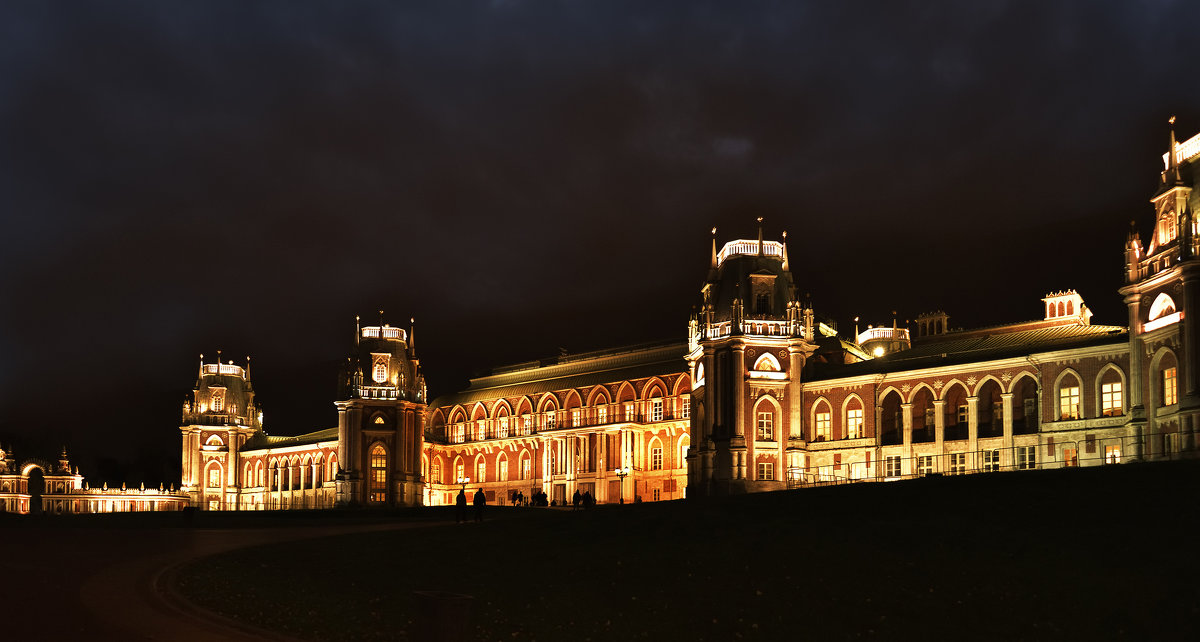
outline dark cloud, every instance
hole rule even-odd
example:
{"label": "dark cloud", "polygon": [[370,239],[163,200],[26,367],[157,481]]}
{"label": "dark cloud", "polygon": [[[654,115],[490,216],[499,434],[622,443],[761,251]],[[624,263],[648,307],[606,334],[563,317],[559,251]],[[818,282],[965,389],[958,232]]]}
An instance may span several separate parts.
{"label": "dark cloud", "polygon": [[474,369],[555,352],[681,335],[707,261],[708,228],[718,224],[721,238],[753,234],[753,217],[766,216],[769,235],[788,230],[793,264],[822,316],[883,320],[941,306],[965,325],[1033,317],[1045,290],[1079,287],[1102,322],[1121,322],[1119,247],[1130,219],[1146,221],[1168,114],[1179,113],[1183,136],[1200,129],[1200,93],[1187,52],[1200,10],[1187,3],[1004,2],[942,3],[522,3],[17,3],[0,7],[0,202],[7,234],[0,260],[0,438],[43,448],[62,440],[93,456],[154,452],[175,458],[177,405],[188,388],[198,353],[252,354],[269,425],[281,433],[323,428],[332,422],[333,367],[348,345],[354,313],[373,318],[380,306],[396,324],[416,315],[420,348],[434,393],[456,389]]}

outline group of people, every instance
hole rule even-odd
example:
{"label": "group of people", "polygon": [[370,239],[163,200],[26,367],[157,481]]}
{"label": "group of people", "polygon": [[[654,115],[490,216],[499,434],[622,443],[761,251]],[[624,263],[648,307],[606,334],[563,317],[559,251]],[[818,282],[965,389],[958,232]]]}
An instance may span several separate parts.
{"label": "group of people", "polygon": [[573,510],[578,510],[581,506],[586,509],[593,507],[595,504],[595,500],[590,491],[586,491],[581,494],[577,488],[572,499]]}
{"label": "group of people", "polygon": [[[477,489],[473,496],[472,502],[474,506],[474,521],[479,522],[483,522],[483,512],[487,502],[483,489]],[[460,489],[460,491],[456,498],[456,523],[462,523],[467,521],[467,496],[464,489]]]}

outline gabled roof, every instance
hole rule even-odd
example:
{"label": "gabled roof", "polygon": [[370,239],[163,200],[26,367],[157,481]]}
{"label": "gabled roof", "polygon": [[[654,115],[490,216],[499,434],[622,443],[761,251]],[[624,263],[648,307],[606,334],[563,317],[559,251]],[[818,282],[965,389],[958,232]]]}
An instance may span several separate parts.
{"label": "gabled roof", "polygon": [[892,353],[887,356],[855,364],[818,366],[810,379],[825,379],[873,373],[897,371],[1015,357],[1059,350],[1128,342],[1128,329],[1121,326],[1063,324],[1058,326],[1006,331],[1002,325],[989,331],[974,330],[927,337],[909,349]]}
{"label": "gabled roof", "polygon": [[479,401],[541,394],[550,391],[564,390],[634,379],[686,372],[687,342],[672,342],[600,351],[562,358],[559,363],[524,367],[519,369],[497,369],[493,375],[472,379],[467,390],[441,396],[429,404],[430,409],[475,403]]}
{"label": "gabled roof", "polygon": [[274,448],[281,448],[294,446],[309,445],[327,441],[334,441],[338,439],[338,427],[326,429],[296,436],[274,436],[259,432],[254,435],[243,444],[239,450],[241,452]]}

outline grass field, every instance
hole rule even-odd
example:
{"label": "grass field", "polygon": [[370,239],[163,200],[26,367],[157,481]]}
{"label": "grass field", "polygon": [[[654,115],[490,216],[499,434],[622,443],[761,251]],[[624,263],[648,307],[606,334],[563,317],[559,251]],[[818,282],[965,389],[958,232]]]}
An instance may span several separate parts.
{"label": "grass field", "polygon": [[[715,499],[604,507],[588,512],[490,507],[487,522],[325,538],[237,551],[195,563],[178,573],[178,592],[203,607],[258,626],[298,636],[324,639],[405,638],[428,620],[466,624],[475,638],[491,640],[730,639],[1156,639],[1190,637],[1200,619],[1197,557],[1199,465],[1189,462],[1006,473],[813,489]],[[428,589],[472,596],[467,606],[435,601],[436,613],[414,593]],[[393,519],[452,519],[452,509],[432,508],[394,514]]]}

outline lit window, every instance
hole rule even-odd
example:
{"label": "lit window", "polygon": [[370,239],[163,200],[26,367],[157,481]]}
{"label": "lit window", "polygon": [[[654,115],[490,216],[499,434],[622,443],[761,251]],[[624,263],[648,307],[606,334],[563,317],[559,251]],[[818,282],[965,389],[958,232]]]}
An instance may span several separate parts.
{"label": "lit window", "polygon": [[208,488],[220,488],[221,482],[221,476],[220,469],[215,466],[209,468],[208,475]]}
{"label": "lit window", "polygon": [[1177,403],[1177,371],[1175,367],[1167,368],[1162,371],[1162,388],[1163,406],[1169,406]]}
{"label": "lit window", "polygon": [[1079,466],[1077,449],[1065,449],[1064,447],[1063,452],[1064,465],[1067,467],[1075,467]]}
{"label": "lit window", "polygon": [[1080,415],[1080,390],[1078,386],[1065,386],[1060,389],[1060,418],[1064,420],[1071,419],[1078,419]]}
{"label": "lit window", "polygon": [[222,412],[224,405],[224,391],[220,390],[215,390],[211,393],[210,408],[212,412]]}
{"label": "lit window", "polygon": [[508,462],[506,457],[500,459],[498,463],[498,481],[508,481]]}
{"label": "lit window", "polygon": [[465,477],[465,465],[460,461],[456,462],[455,469],[455,481],[457,484],[459,480]]}
{"label": "lit window", "polygon": [[381,355],[376,357],[373,365],[372,376],[373,381],[378,384],[382,384],[386,382],[388,378],[388,359],[387,355]]}
{"label": "lit window", "polygon": [[650,408],[650,421],[654,422],[663,421],[663,400],[660,398],[651,399]]}
{"label": "lit window", "polygon": [[847,438],[854,439],[861,437],[864,419],[863,411],[860,407],[855,409],[850,409],[847,414]]}
{"label": "lit window", "polygon": [[486,439],[486,424],[484,419],[481,419],[476,422],[476,439],[481,440]]}
{"label": "lit window", "polygon": [[431,483],[442,483],[441,476],[441,466],[440,462],[433,462],[431,469]]}
{"label": "lit window", "polygon": [[527,455],[520,460],[520,479],[525,480],[530,479],[531,471],[531,458]]}
{"label": "lit window", "polygon": [[381,425],[385,424],[385,420],[383,416],[381,415],[376,415],[374,418],[373,423],[377,425]]}
{"label": "lit window", "polygon": [[924,456],[919,456],[917,459],[917,474],[920,476],[930,475],[933,471],[933,456],[928,455]]}
{"label": "lit window", "polygon": [[370,479],[369,500],[373,502],[385,502],[387,494],[387,457],[386,452],[382,445],[376,444],[370,452]]}
{"label": "lit window", "polygon": [[1111,464],[1120,463],[1121,459],[1121,451],[1119,445],[1112,445],[1108,446],[1105,446],[1105,464]]}
{"label": "lit window", "polygon": [[503,416],[498,419],[498,436],[501,438],[506,438],[508,435],[509,420],[507,416]]}
{"label": "lit window", "polygon": [[580,419],[581,417],[581,411],[578,409],[571,409],[571,426],[576,427],[581,425]]}
{"label": "lit window", "polygon": [[901,476],[901,456],[889,456],[885,458],[885,477],[897,477]]}
{"label": "lit window", "polygon": [[1103,416],[1114,416],[1121,415],[1123,410],[1122,383],[1120,382],[1104,383],[1101,387],[1101,403]]}
{"label": "lit window", "polygon": [[634,405],[632,402],[624,403],[624,417],[625,421],[634,421]]}
{"label": "lit window", "polygon": [[829,439],[831,424],[831,414],[828,412],[818,412],[815,416],[816,441],[823,441]]}
{"label": "lit window", "polygon": [[996,472],[1000,470],[1000,451],[997,449],[982,450],[983,462],[983,466],[982,467],[984,472]]}
{"label": "lit window", "polygon": [[966,460],[965,453],[953,453],[949,455],[949,474],[955,475],[966,473]]}
{"label": "lit window", "polygon": [[691,398],[690,394],[685,394],[680,397],[680,418],[690,418],[690,405]]}
{"label": "lit window", "polygon": [[524,414],[521,419],[522,423],[522,429],[524,434],[529,434],[532,426],[532,417],[528,414]]}
{"label": "lit window", "polygon": [[663,470],[663,450],[661,446],[657,446],[651,449],[651,470]]}
{"label": "lit window", "polygon": [[603,424],[607,423],[607,405],[602,405],[597,407],[596,411],[597,413],[597,424]]}
{"label": "lit window", "polygon": [[759,480],[774,480],[773,467],[774,469],[773,462],[760,462],[758,465],[758,476]]}
{"label": "lit window", "polygon": [[771,410],[757,412],[757,440],[768,441],[774,439],[773,424],[773,420],[774,416]]}
{"label": "lit window", "polygon": [[548,430],[553,430],[556,426],[556,415],[555,411],[551,410],[546,412],[545,417],[545,428]]}
{"label": "lit window", "polygon": [[482,458],[476,461],[476,471],[475,482],[482,483],[486,481],[486,461]]}
{"label": "lit window", "polygon": [[[1017,462],[1017,469],[1023,470],[1027,470],[1036,468],[1036,446],[1022,446],[1016,448]],[[1070,452],[1072,458],[1074,454],[1073,450],[1068,451],[1064,449],[1064,456],[1068,458],[1067,453]]]}

